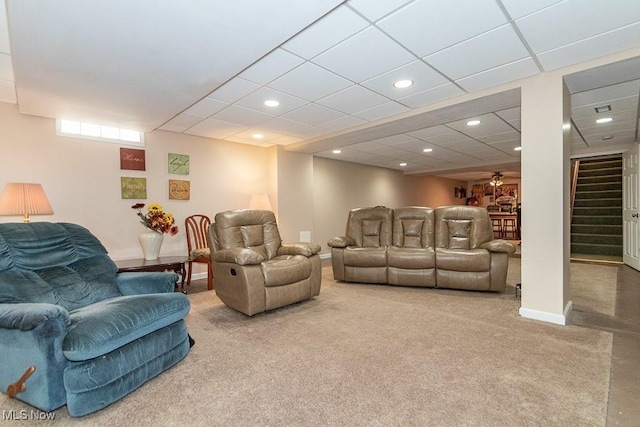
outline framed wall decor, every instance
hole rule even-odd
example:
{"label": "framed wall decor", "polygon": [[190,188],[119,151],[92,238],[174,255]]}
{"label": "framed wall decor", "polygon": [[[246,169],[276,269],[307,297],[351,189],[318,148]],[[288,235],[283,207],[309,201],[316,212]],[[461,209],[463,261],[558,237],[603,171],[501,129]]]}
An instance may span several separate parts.
{"label": "framed wall decor", "polygon": [[147,183],[146,178],[130,177],[121,177],[121,199],[147,199]]}
{"label": "framed wall decor", "polygon": [[169,199],[174,200],[190,200],[190,181],[180,180],[175,180],[169,179]]}
{"label": "framed wall decor", "polygon": [[138,170],[145,171],[145,150],[139,149],[124,148],[120,147],[120,170]]}
{"label": "framed wall decor", "polygon": [[168,172],[174,174],[189,175],[189,155],[176,153],[168,153]]}

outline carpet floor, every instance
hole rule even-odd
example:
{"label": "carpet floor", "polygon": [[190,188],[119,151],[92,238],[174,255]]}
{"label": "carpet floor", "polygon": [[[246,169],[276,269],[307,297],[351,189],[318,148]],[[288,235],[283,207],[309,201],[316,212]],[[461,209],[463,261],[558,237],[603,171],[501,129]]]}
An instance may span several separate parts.
{"label": "carpet floor", "polygon": [[[192,307],[186,321],[196,343],[185,360],[106,409],[79,419],[69,417],[64,407],[56,411],[56,424],[125,426],[138,425],[171,426],[181,424],[196,426],[312,426],[316,425],[431,426],[605,426],[612,339],[611,333],[572,326],[559,326],[518,317],[519,302],[513,286],[519,279],[519,268],[511,268],[508,289],[500,294],[334,282],[330,267],[324,268],[321,294],[311,300],[249,318],[224,306],[212,291],[189,294]],[[2,408],[31,411],[31,407],[1,395]]]}

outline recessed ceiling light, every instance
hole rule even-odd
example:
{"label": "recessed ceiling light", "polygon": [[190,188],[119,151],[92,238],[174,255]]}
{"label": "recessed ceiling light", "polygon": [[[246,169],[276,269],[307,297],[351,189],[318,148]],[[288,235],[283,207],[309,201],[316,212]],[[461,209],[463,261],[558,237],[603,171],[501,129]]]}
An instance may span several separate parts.
{"label": "recessed ceiling light", "polygon": [[434,150],[431,148],[424,148],[422,151],[426,153],[428,152],[432,152]]}
{"label": "recessed ceiling light", "polygon": [[275,107],[279,106],[279,101],[275,100],[266,100],[264,103],[265,106],[270,107]]}
{"label": "recessed ceiling light", "polygon": [[340,154],[343,152],[339,149],[336,149],[331,152],[334,154]]}
{"label": "recessed ceiling light", "polygon": [[611,106],[609,105],[603,105],[605,106],[601,106],[595,107],[595,112],[598,113],[602,113],[611,111]]}
{"label": "recessed ceiling light", "polygon": [[522,149],[522,147],[520,146],[518,146],[514,148],[514,151],[521,151]]}
{"label": "recessed ceiling light", "polygon": [[466,123],[467,126],[476,126],[480,124],[481,122],[482,121],[475,119],[477,120],[471,120]]}
{"label": "recessed ceiling light", "polygon": [[405,162],[403,162],[398,165],[401,167],[406,167],[407,165],[407,163]]}
{"label": "recessed ceiling light", "polygon": [[264,138],[264,135],[259,133],[255,133],[254,135],[253,133],[253,138],[256,139],[260,139]]}
{"label": "recessed ceiling light", "polygon": [[609,135],[602,137],[602,140],[610,140],[614,138],[613,135]]}
{"label": "recessed ceiling light", "polygon": [[600,124],[607,123],[613,121],[613,118],[611,117],[605,117],[596,120],[596,123]]}
{"label": "recessed ceiling light", "polygon": [[400,89],[409,87],[415,83],[411,80],[405,79],[404,80],[400,80],[395,82],[393,85],[396,88],[400,88]]}

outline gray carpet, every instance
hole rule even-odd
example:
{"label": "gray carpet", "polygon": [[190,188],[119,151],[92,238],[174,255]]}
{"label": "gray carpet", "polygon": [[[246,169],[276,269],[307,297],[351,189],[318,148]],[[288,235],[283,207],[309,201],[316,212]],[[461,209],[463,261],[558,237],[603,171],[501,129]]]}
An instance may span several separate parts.
{"label": "gray carpet", "polygon": [[[249,318],[224,306],[213,292],[190,293],[192,309],[186,321],[196,344],[185,360],[120,401],[99,412],[80,419],[71,419],[64,408],[56,411],[56,419],[64,425],[143,425],[166,426],[185,424],[196,426],[318,425],[523,426],[605,426],[612,338],[610,333],[571,326],[561,327],[518,317],[519,300],[514,297],[514,273],[509,278],[511,284],[503,294],[498,294],[339,283],[333,282],[330,268],[325,267],[321,295],[309,301]],[[31,410],[28,406],[1,396],[2,409]]]}

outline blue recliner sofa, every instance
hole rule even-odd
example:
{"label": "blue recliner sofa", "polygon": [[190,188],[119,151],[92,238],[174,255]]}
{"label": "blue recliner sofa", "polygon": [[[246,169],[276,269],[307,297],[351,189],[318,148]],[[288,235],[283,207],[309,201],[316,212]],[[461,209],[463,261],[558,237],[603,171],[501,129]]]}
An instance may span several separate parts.
{"label": "blue recliner sofa", "polygon": [[17,398],[43,411],[51,411],[65,405],[70,416],[82,416],[101,409],[123,397],[184,358],[191,348],[184,318],[191,308],[185,295],[173,290],[178,275],[171,273],[119,273],[100,241],[86,229],[76,224],[37,222],[25,224],[0,224],[0,391],[6,392],[32,364],[36,369],[26,383],[26,388]]}

